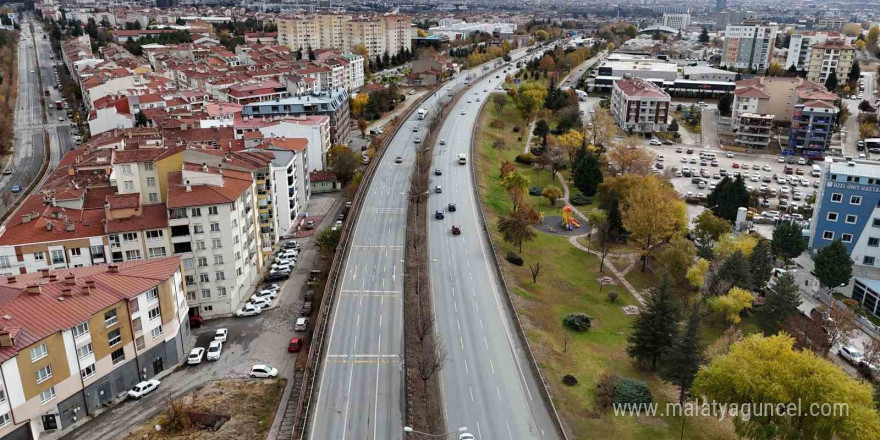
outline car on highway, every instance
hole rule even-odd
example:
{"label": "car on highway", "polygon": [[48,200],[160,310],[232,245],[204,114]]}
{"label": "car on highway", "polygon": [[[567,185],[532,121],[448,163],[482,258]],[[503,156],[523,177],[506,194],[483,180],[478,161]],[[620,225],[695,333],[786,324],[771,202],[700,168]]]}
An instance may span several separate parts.
{"label": "car on highway", "polygon": [[849,346],[843,346],[839,349],[838,353],[840,356],[850,363],[857,366],[859,362],[863,360],[863,356],[856,348]]}
{"label": "car on highway", "polygon": [[419,137],[415,137],[414,139],[414,143],[418,144],[421,143],[421,138]]}
{"label": "car on highway", "polygon": [[17,193],[21,191],[21,186],[17,184],[12,186],[11,190],[13,193]]}
{"label": "car on highway", "polygon": [[11,175],[13,172],[14,171],[10,168],[7,168],[3,170],[3,175]]}
{"label": "car on highway", "polygon": [[228,337],[228,329],[226,328],[220,328],[215,331],[214,339],[215,341],[226,342]]}
{"label": "car on highway", "polygon": [[[238,317],[256,316],[260,314],[262,310],[258,307],[250,303],[246,303],[243,307],[236,311],[235,314]],[[289,278],[289,273],[288,276]]]}
{"label": "car on highway", "polygon": [[443,211],[441,210],[437,210],[435,213],[435,219],[444,219],[445,217],[445,215]]}
{"label": "car on highway", "polygon": [[442,193],[442,186],[438,185],[435,188],[434,192],[437,193]]}
{"label": "car on highway", "polygon": [[462,110],[460,114],[462,115],[466,115],[466,111],[464,110]]}
{"label": "car on highway", "polygon": [[194,347],[191,351],[187,359],[187,365],[197,365],[201,363],[204,356],[205,350],[203,347]]}
{"label": "car on highway", "polygon": [[397,156],[395,159],[395,163],[399,163],[398,164],[402,163],[403,160],[401,156]]}
{"label": "car on highway", "polygon": [[257,364],[252,367],[248,377],[255,378],[273,378],[278,376],[278,370],[275,368],[267,364]]}
{"label": "car on highway", "polygon": [[206,359],[209,361],[214,361],[219,360],[220,355],[222,350],[222,342],[217,340],[210,341],[209,347],[207,351]]}
{"label": "car on highway", "polygon": [[446,141],[441,139],[439,142],[439,145],[446,145]]}
{"label": "car on highway", "polygon": [[439,168],[435,168],[434,173],[434,175],[438,176],[442,175],[442,170]]}
{"label": "car on highway", "polygon": [[456,204],[454,203],[449,203],[447,207],[447,210],[451,212],[455,212],[456,210]]}
{"label": "car on highway", "polygon": [[459,435],[459,440],[473,440],[476,438],[471,434],[466,432]]}
{"label": "car on highway", "polygon": [[127,394],[129,398],[135,399],[139,399],[150,393],[158,388],[160,384],[160,381],[155,379],[151,379],[149,380],[143,381],[136,384]]}
{"label": "car on highway", "polygon": [[461,229],[460,225],[452,225],[452,227],[451,231],[453,235],[460,235],[461,233]]}
{"label": "car on highway", "polygon": [[300,317],[295,320],[294,330],[298,332],[302,332],[306,330],[308,325],[308,318],[304,317]]}

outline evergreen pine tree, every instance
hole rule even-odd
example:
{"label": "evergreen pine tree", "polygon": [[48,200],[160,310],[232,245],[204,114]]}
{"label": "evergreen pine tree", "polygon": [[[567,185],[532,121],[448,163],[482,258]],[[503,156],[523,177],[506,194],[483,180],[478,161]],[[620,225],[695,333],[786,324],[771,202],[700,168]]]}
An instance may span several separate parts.
{"label": "evergreen pine tree", "polygon": [[824,247],[813,257],[814,265],[814,273],[822,285],[830,289],[834,289],[842,285],[847,284],[852,276],[852,267],[853,263],[846,246],[840,240],[836,240]]}
{"label": "evergreen pine tree", "polygon": [[665,359],[664,378],[678,386],[680,390],[679,403],[683,404],[687,392],[692,386],[697,373],[703,360],[699,334],[700,319],[699,314],[699,308],[695,307],[688,320],[684,333],[677,338]]}
{"label": "evergreen pine tree", "polygon": [[772,271],[772,256],[769,243],[767,239],[761,239],[755,247],[749,257],[749,264],[753,291],[758,291],[762,289],[770,279]]}
{"label": "evergreen pine tree", "polygon": [[789,273],[785,273],[779,277],[773,285],[766,290],[764,305],[760,309],[758,315],[759,324],[765,335],[771,335],[778,332],[788,317],[798,314],[798,307],[801,303],[799,289],[793,276]]}
{"label": "evergreen pine tree", "polygon": [[634,329],[628,340],[629,344],[627,348],[628,355],[643,365],[650,365],[650,370],[655,371],[663,355],[667,353],[674,343],[676,337],[678,316],[673,299],[672,286],[668,278],[663,277],[658,286],[652,289],[645,308],[636,318],[633,325]]}
{"label": "evergreen pine tree", "polygon": [[598,185],[603,182],[603,177],[600,164],[598,158],[594,154],[582,149],[577,158],[573,172],[574,185],[580,192],[586,196],[593,196],[597,193]]}
{"label": "evergreen pine tree", "polygon": [[724,260],[718,271],[717,275],[719,279],[729,282],[733,286],[748,290],[752,288],[751,275],[751,269],[748,261],[740,250],[736,250]]}

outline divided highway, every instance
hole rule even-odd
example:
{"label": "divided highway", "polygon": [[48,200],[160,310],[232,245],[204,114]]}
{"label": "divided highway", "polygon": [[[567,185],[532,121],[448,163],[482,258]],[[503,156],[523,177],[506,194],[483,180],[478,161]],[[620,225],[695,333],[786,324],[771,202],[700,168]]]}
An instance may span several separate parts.
{"label": "divided highway", "polygon": [[[438,139],[445,141],[445,145],[435,145],[433,164],[443,175],[432,175],[431,188],[440,185],[444,192],[432,194],[428,203],[431,214],[428,219],[430,271],[436,328],[445,342],[449,355],[441,374],[447,421],[450,431],[464,426],[479,439],[560,439],[554,418],[541,397],[539,384],[531,373],[528,357],[518,337],[502,295],[506,294],[494,268],[494,256],[483,230],[470,167],[472,135],[481,105],[503,80],[502,72],[499,79],[492,75],[478,82],[454,108],[442,127]],[[458,155],[467,154],[468,165],[458,165]],[[461,225],[461,235],[452,235],[452,224]],[[434,211],[445,211],[445,219],[434,219]],[[448,211],[448,203],[456,203],[455,212]]]}

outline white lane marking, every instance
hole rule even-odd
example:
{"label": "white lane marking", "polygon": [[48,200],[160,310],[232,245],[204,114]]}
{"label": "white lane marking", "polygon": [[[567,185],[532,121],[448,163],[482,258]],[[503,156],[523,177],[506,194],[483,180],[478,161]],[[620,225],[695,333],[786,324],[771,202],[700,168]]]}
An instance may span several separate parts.
{"label": "white lane marking", "polygon": [[469,386],[469,391],[472,402],[474,402],[475,401],[473,393],[472,387]]}
{"label": "white lane marking", "polygon": [[461,331],[460,321],[458,319],[456,320],[457,326],[459,331]]}
{"label": "white lane marking", "polygon": [[484,336],[484,344],[488,350],[489,347],[488,342],[486,337]]}
{"label": "white lane marking", "polygon": [[468,360],[464,359],[464,366],[466,374],[469,374],[469,370],[467,361]]}
{"label": "white lane marking", "polygon": [[479,321],[481,329],[481,330],[484,329],[482,320],[480,317]]}
{"label": "white lane marking", "polygon": [[463,339],[461,336],[459,337],[460,341],[461,350],[464,350]]}
{"label": "white lane marking", "polygon": [[[378,399],[379,393],[380,371],[380,359],[377,358],[376,363],[377,368],[376,373],[376,380],[375,397],[373,417],[374,431],[373,440],[376,440],[377,436],[378,420]],[[382,336],[379,332],[378,345],[377,352],[381,352],[381,348]],[[381,316],[380,314],[380,328],[381,326]]]}
{"label": "white lane marking", "polygon": [[457,302],[453,302],[454,308],[454,309],[457,313]]}
{"label": "white lane marking", "polygon": [[513,440],[514,438],[512,435],[512,433],[509,425],[508,420],[505,420],[505,424],[506,424],[510,440]]}
{"label": "white lane marking", "polygon": [[491,369],[493,376],[495,375],[494,363],[493,363],[491,359],[489,361]]}
{"label": "white lane marking", "polygon": [[476,422],[477,428],[478,438],[482,439],[482,436],[479,422],[478,421]]}
{"label": "white lane marking", "polygon": [[401,355],[397,354],[385,354],[377,353],[375,354],[327,354],[326,357],[329,358],[340,358],[344,359],[351,358],[397,358]]}

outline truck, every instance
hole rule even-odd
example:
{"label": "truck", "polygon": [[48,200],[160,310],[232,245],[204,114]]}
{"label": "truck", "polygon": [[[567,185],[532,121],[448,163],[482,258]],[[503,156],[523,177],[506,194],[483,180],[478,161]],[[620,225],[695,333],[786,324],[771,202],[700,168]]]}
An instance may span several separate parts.
{"label": "truck", "polygon": [[59,110],[63,109],[63,102],[59,100],[57,101],[55,101],[55,108]]}
{"label": "truck", "polygon": [[466,164],[467,162],[466,154],[462,153],[461,152],[458,156],[458,163],[462,165]]}
{"label": "truck", "polygon": [[417,118],[420,120],[424,120],[427,113],[428,112],[427,109],[421,108],[417,111]]}

